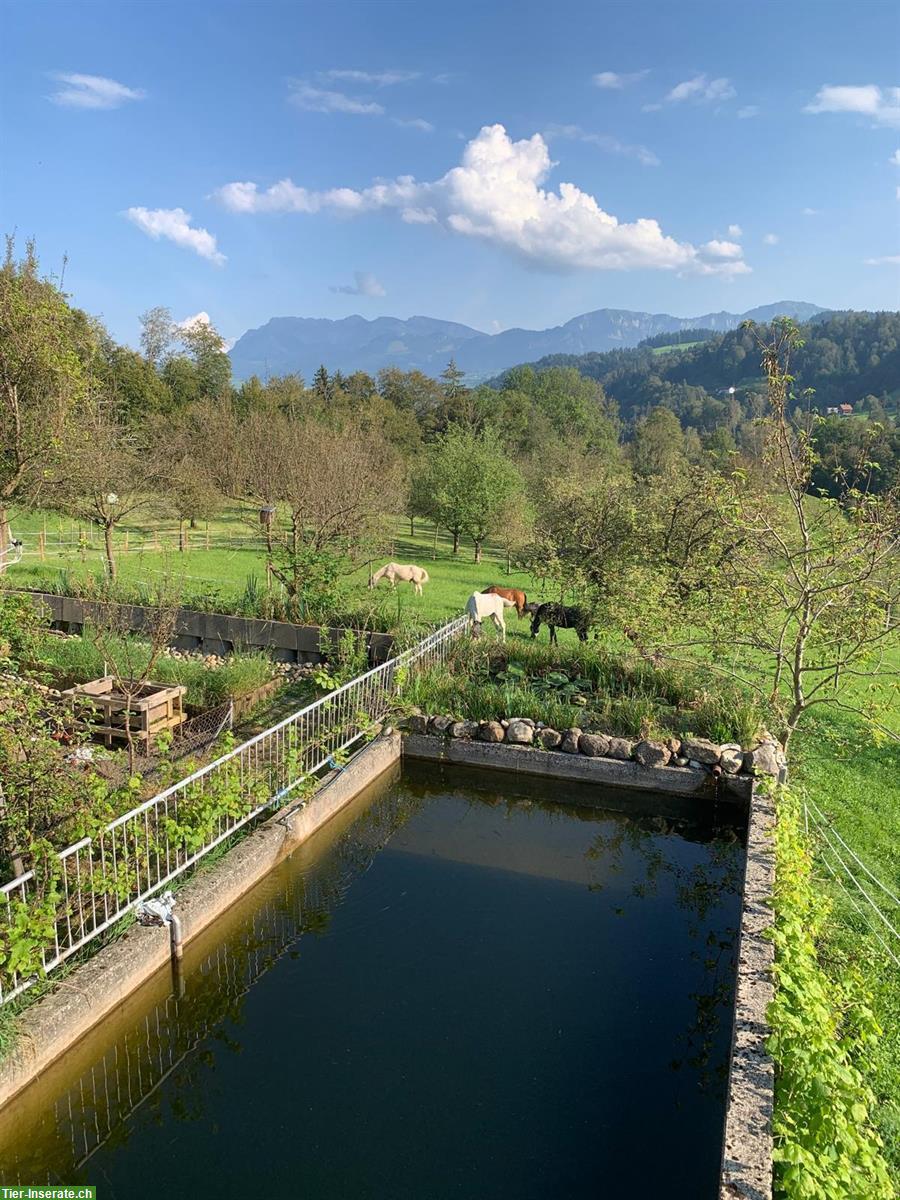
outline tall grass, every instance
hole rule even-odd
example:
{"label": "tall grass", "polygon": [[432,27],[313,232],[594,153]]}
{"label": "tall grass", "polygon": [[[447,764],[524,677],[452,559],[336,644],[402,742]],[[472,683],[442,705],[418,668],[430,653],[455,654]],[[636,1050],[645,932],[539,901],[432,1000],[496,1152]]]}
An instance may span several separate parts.
{"label": "tall grass", "polygon": [[410,681],[404,692],[404,700],[431,713],[443,712],[461,718],[480,720],[517,716],[529,717],[557,728],[579,726],[634,739],[641,736],[669,734],[703,736],[720,743],[734,741],[746,746],[753,742],[765,715],[751,696],[728,686],[709,691],[709,681],[699,673],[659,667],[635,656],[615,655],[601,647],[566,644],[558,647],[526,642],[514,645],[464,639],[454,650],[447,666],[424,672]]}

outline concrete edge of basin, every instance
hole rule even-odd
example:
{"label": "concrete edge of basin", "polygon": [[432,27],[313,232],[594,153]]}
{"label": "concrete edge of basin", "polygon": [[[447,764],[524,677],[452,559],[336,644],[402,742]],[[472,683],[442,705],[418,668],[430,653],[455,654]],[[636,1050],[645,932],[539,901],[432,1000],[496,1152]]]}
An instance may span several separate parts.
{"label": "concrete edge of basin", "polygon": [[[169,927],[132,925],[118,940],[104,947],[23,1013],[18,1022],[18,1035],[9,1054],[0,1061],[0,1108],[7,1103],[166,963],[171,957]],[[205,929],[297,847],[348,805],[362,790],[392,768],[399,769],[401,746],[398,732],[381,735],[355,754],[344,767],[328,774],[306,805],[277,813],[230,850],[223,859],[192,877],[178,893],[176,910],[182,921],[185,942]]]}
{"label": "concrete edge of basin", "polygon": [[[637,762],[536,749],[532,747],[441,737],[433,735],[404,733],[403,738],[403,755],[411,759],[497,769],[552,778],[641,791],[656,791],[685,796],[713,795],[713,778],[709,773],[686,767],[645,767]],[[722,775],[721,801],[748,805],[752,792],[752,780],[747,776]]]}
{"label": "concrete edge of basin", "polygon": [[[770,902],[774,885],[774,801],[757,790],[749,779],[732,779],[728,799],[748,806],[748,824],[741,920],[738,938],[733,1041],[729,1076],[719,1194],[719,1200],[772,1200],[772,1113],[774,1098],[774,1064],[765,1047],[769,1031],[765,1014],[774,992],[772,974],[774,947],[766,932],[774,920]],[[436,763],[452,764],[594,784],[602,787],[659,792],[700,799],[709,792],[710,776],[688,768],[645,768],[633,762],[536,751],[531,748],[405,733],[401,752],[405,758]]]}
{"label": "concrete edge of basin", "polygon": [[773,797],[754,789],[749,814],[746,861],[738,951],[734,1028],[720,1186],[720,1200],[771,1200],[773,1189],[773,1150],[772,1119],[774,1099],[774,1063],[766,1047],[769,1030],[766,1011],[774,995],[773,967],[774,945],[767,933],[775,918],[771,904],[775,878],[774,830],[776,817]]}

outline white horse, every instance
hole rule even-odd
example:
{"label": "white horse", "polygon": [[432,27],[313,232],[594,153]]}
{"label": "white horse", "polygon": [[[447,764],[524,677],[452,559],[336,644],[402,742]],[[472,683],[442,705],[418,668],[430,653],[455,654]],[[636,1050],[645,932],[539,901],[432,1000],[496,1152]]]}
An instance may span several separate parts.
{"label": "white horse", "polygon": [[487,618],[491,619],[499,632],[501,641],[505,641],[506,631],[503,613],[505,608],[516,608],[515,602],[497,594],[474,593],[469,598],[466,604],[466,610],[469,620],[469,630],[474,633],[476,626],[480,629],[482,622]]}
{"label": "white horse", "polygon": [[422,584],[429,582],[429,574],[424,568],[411,564],[407,565],[389,562],[373,575],[369,583],[369,587],[375,587],[382,578],[387,578],[390,582],[392,588],[396,586],[396,581],[411,582],[417,595],[423,595]]}

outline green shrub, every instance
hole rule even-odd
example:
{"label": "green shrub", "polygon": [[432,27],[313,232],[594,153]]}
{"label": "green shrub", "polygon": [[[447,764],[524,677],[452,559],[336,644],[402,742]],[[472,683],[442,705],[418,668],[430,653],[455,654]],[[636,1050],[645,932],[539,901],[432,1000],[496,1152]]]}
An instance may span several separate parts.
{"label": "green shrub", "polygon": [[775,838],[776,870],[774,901],[775,997],[767,1013],[772,1032],[768,1045],[776,1064],[775,1111],[773,1121],[776,1194],[784,1200],[890,1200],[894,1196],[880,1140],[870,1118],[876,1100],[866,1081],[867,1055],[881,1031],[875,1020],[864,980],[857,969],[848,969],[839,980],[825,975],[816,950],[830,907],[812,887],[812,861],[797,795],[784,788],[777,790],[778,820]]}

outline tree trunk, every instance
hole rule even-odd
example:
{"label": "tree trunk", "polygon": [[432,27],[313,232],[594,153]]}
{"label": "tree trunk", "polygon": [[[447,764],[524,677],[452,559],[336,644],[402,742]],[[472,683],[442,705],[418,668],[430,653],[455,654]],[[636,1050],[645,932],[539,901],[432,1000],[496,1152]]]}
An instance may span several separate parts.
{"label": "tree trunk", "polygon": [[458,554],[460,538],[460,534],[458,530],[453,530],[452,533],[453,538],[452,551],[454,555]]}
{"label": "tree trunk", "polygon": [[193,530],[197,528],[197,522],[195,517],[191,516],[189,520],[189,528]]}
{"label": "tree trunk", "polygon": [[436,560],[437,543],[438,537],[439,528],[437,523],[435,521],[434,527],[434,531],[432,551],[432,561]]}
{"label": "tree trunk", "polygon": [[473,539],[475,551],[474,558],[474,563],[481,563],[482,559],[482,544],[481,540]]}
{"label": "tree trunk", "polygon": [[415,520],[414,516],[409,516],[410,528],[410,536],[413,537],[415,536]]}
{"label": "tree trunk", "polygon": [[180,553],[184,553],[186,548],[185,541],[185,535],[184,520],[179,518],[179,543],[178,548]]}
{"label": "tree trunk", "polygon": [[114,553],[112,531],[112,526],[105,523],[104,528],[105,554],[109,578],[111,581],[115,581],[117,573],[116,562]]}
{"label": "tree trunk", "polygon": [[10,546],[11,539],[9,519],[8,511],[5,505],[0,506],[0,576],[7,570],[7,552]]}

